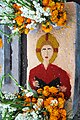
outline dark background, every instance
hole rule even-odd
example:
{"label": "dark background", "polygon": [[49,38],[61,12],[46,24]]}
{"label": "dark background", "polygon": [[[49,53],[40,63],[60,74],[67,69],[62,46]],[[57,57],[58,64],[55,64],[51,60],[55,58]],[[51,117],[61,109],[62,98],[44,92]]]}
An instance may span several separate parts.
{"label": "dark background", "polygon": [[79,4],[80,4],[80,0],[67,0],[67,2],[72,2],[73,1]]}

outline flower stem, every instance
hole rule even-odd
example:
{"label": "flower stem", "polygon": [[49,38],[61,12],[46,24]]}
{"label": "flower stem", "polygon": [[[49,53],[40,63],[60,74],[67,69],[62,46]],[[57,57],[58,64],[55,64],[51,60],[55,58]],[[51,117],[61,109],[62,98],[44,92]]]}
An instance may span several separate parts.
{"label": "flower stem", "polygon": [[8,73],[8,75],[15,83],[19,88],[21,88],[22,91],[24,88],[18,84],[17,80],[11,75]]}
{"label": "flower stem", "polygon": [[0,31],[1,33],[8,37],[11,37],[9,36],[11,35],[7,34],[1,30]]}

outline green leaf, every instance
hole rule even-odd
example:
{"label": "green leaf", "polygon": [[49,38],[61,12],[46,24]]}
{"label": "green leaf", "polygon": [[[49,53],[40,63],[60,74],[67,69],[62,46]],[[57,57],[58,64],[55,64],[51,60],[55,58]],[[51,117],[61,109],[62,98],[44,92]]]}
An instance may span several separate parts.
{"label": "green leaf", "polygon": [[12,75],[8,74],[8,75],[15,83],[21,90],[25,89],[20,85],[19,84],[17,81]]}

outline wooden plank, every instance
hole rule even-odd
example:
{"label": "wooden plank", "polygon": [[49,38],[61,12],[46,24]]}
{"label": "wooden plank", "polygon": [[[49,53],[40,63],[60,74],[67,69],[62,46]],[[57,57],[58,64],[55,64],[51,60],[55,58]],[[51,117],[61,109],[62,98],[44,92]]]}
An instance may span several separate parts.
{"label": "wooden plank", "polygon": [[[10,73],[11,74],[10,64],[12,64],[11,61],[11,56],[10,54],[11,46],[12,45],[7,42],[7,37],[5,35],[4,37],[4,74],[6,74]],[[11,33],[10,29],[6,26],[4,26],[4,32],[7,34],[11,34]],[[11,81],[9,77],[7,77],[6,79],[5,77],[4,83],[6,84],[11,83]]]}
{"label": "wooden plank", "polygon": [[[4,55],[3,57],[4,51],[4,46],[1,48],[0,49],[0,79],[4,73]],[[2,37],[2,41],[4,45],[4,36],[4,35],[0,33],[0,36]],[[5,28],[1,25],[0,24],[0,29],[3,30]]]}
{"label": "wooden plank", "polygon": [[80,11],[79,13],[80,9],[80,5],[76,4],[76,9],[77,13],[76,11],[77,16],[76,20],[77,18],[77,24],[76,22],[77,27],[76,38],[75,51],[75,80],[74,93],[73,107],[73,109],[74,115],[76,113],[79,99],[80,91],[80,24],[79,26],[80,22]]}
{"label": "wooden plank", "polygon": [[19,44],[19,53],[20,57],[18,58],[20,58],[19,65],[20,66],[19,69],[19,73],[20,75],[19,74],[20,78],[19,81],[20,79],[20,85],[24,86],[25,88],[26,86],[27,72],[27,35],[25,34],[21,34],[21,42]]}

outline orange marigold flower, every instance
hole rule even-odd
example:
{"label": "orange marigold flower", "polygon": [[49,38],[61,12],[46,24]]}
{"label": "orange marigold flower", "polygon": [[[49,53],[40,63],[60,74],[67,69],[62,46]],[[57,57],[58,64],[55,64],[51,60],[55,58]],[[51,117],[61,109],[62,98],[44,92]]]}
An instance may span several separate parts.
{"label": "orange marigold flower", "polygon": [[63,108],[64,107],[65,99],[61,98],[58,98],[59,106],[59,108]]}
{"label": "orange marigold flower", "polygon": [[66,120],[68,118],[64,117],[63,116],[62,120]]}
{"label": "orange marigold flower", "polygon": [[48,91],[44,90],[42,93],[43,95],[47,97],[50,93]]}
{"label": "orange marigold flower", "polygon": [[49,104],[47,100],[46,101],[45,99],[44,104],[45,107],[49,105]]}
{"label": "orange marigold flower", "polygon": [[64,94],[61,92],[59,92],[58,97],[62,97],[64,100]]}
{"label": "orange marigold flower", "polygon": [[24,99],[28,98],[27,97],[26,94],[23,96],[21,97]]}
{"label": "orange marigold flower", "polygon": [[19,10],[19,11],[15,13],[16,16],[21,15],[22,11]]}
{"label": "orange marigold flower", "polygon": [[58,26],[64,26],[65,24],[64,25],[65,21],[62,16],[57,23]]}
{"label": "orange marigold flower", "polygon": [[55,10],[51,12],[51,14],[53,18],[58,16],[58,10]]}
{"label": "orange marigold flower", "polygon": [[21,98],[20,94],[19,96],[18,94],[18,98]]}
{"label": "orange marigold flower", "polygon": [[42,30],[47,33],[51,31],[52,29],[52,27],[48,21],[46,24],[42,24]]}
{"label": "orange marigold flower", "polygon": [[58,118],[52,115],[50,115],[50,120],[58,120]]}
{"label": "orange marigold flower", "polygon": [[26,23],[30,24],[31,23],[31,19],[29,18],[27,18]]}
{"label": "orange marigold flower", "polygon": [[27,106],[31,106],[31,104],[29,103],[27,104],[25,105]]}
{"label": "orange marigold flower", "polygon": [[53,116],[57,117],[59,116],[59,110],[55,107],[52,112],[51,115],[55,115]]}
{"label": "orange marigold flower", "polygon": [[57,11],[58,9],[59,11],[61,7],[61,3],[60,2],[56,2]]}
{"label": "orange marigold flower", "polygon": [[13,8],[17,10],[20,10],[18,9],[22,7],[17,5],[18,4],[13,4]]}
{"label": "orange marigold flower", "polygon": [[24,25],[18,27],[19,31],[22,30],[24,30],[26,27],[25,23]]}
{"label": "orange marigold flower", "polygon": [[28,34],[29,30],[27,27],[24,31],[25,34]]}
{"label": "orange marigold flower", "polygon": [[66,20],[67,20],[67,15],[65,11],[63,14],[63,19]]}
{"label": "orange marigold flower", "polygon": [[48,112],[52,113],[53,111],[53,107],[52,106],[48,106],[47,108]]}
{"label": "orange marigold flower", "polygon": [[49,86],[45,86],[44,89],[44,90],[49,91]]}
{"label": "orange marigold flower", "polygon": [[49,88],[49,92],[53,93],[51,94],[56,94],[58,92],[58,88],[52,86],[52,87]]}
{"label": "orange marigold flower", "polygon": [[44,6],[48,6],[50,0],[42,0],[43,7]]}
{"label": "orange marigold flower", "polygon": [[42,88],[39,88],[37,91],[38,94],[41,94],[43,90]]}
{"label": "orange marigold flower", "polygon": [[13,20],[16,20],[17,23],[20,27],[22,25],[24,21],[24,17],[22,16],[18,16]]}
{"label": "orange marigold flower", "polygon": [[64,7],[64,3],[61,3],[60,11],[63,11]]}
{"label": "orange marigold flower", "polygon": [[37,99],[36,101],[36,98],[33,97],[32,100],[33,103],[36,103]]}
{"label": "orange marigold flower", "polygon": [[61,117],[65,117],[67,114],[65,109],[60,109],[59,112],[61,115]]}
{"label": "orange marigold flower", "polygon": [[4,47],[3,46],[3,42],[1,37],[0,39],[0,48]]}
{"label": "orange marigold flower", "polygon": [[53,17],[50,18],[53,23],[57,23],[58,21],[58,19],[56,15],[55,18]]}
{"label": "orange marigold flower", "polygon": [[25,102],[31,102],[31,98],[27,97],[26,96]]}
{"label": "orange marigold flower", "polygon": [[52,8],[55,6],[55,2],[53,0],[49,0],[49,2],[48,6]]}
{"label": "orange marigold flower", "polygon": [[48,110],[49,113],[52,113],[53,109],[53,107],[49,105],[44,107]]}
{"label": "orange marigold flower", "polygon": [[48,98],[44,101],[44,106],[46,106],[50,105],[52,99],[53,100],[55,99],[52,97],[50,97]]}
{"label": "orange marigold flower", "polygon": [[43,113],[44,116],[48,114],[47,113],[45,110]]}

